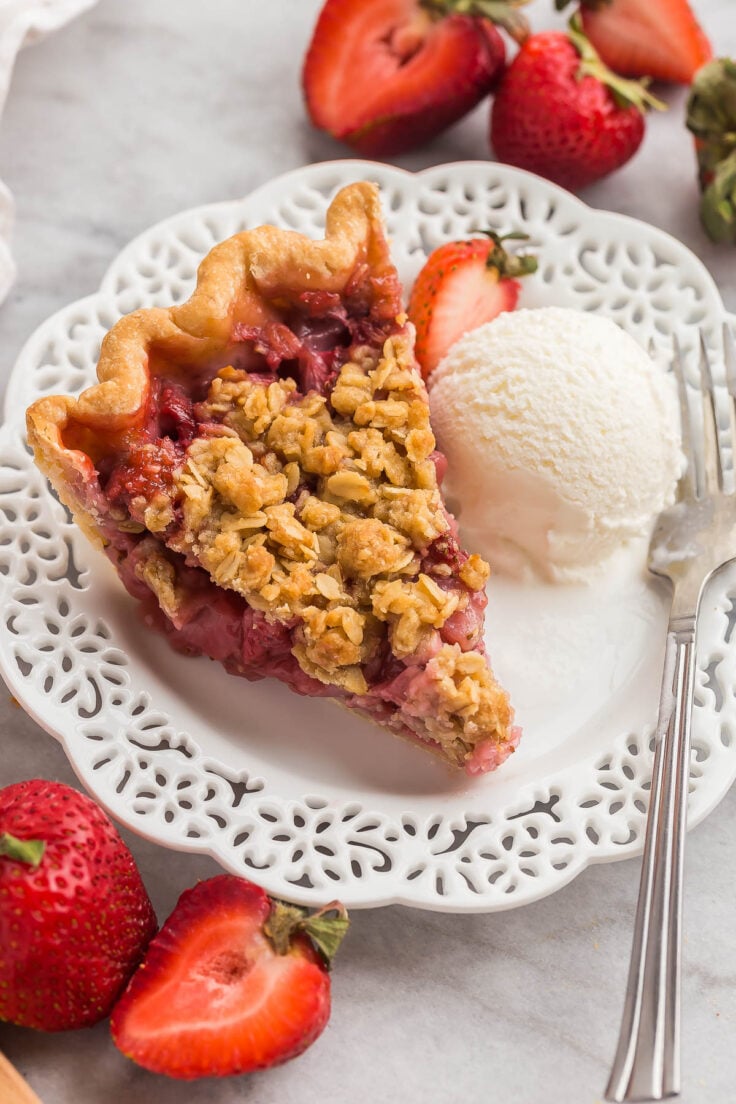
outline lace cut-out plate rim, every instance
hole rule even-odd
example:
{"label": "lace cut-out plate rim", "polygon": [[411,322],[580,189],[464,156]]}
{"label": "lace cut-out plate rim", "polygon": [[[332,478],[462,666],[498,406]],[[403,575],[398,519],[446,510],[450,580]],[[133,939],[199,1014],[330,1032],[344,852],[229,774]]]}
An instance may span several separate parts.
{"label": "lace cut-out plate rim", "polygon": [[[274,894],[315,905],[337,895],[353,907],[397,903],[455,912],[492,911],[519,906],[561,888],[589,863],[623,857],[641,850],[649,756],[649,734],[621,732],[607,749],[596,746],[569,769],[526,780],[516,801],[485,816],[476,812],[487,798],[454,793],[430,812],[407,797],[405,811],[371,796],[352,793],[337,801],[305,787],[300,797],[281,795],[266,771],[240,769],[186,737],[186,726],[145,691],[145,664],[121,649],[95,602],[99,573],[96,558],[45,488],[20,441],[17,421],[0,435],[0,586],[8,603],[0,628],[0,660],[10,689],[37,721],[62,742],[81,781],[114,816],[151,840],[178,849],[207,852],[235,873],[251,874]],[[726,315],[714,284],[699,260],[673,238],[631,218],[591,210],[573,196],[533,176],[490,163],[459,163],[414,175],[383,165],[351,161],[324,163],[286,174],[240,201],[227,201],[171,217],[132,241],[109,268],[101,292],[66,308],[42,325],[21,353],[7,397],[15,409],[52,390],[78,390],[92,379],[100,337],[118,315],[136,307],[182,300],[191,288],[196,262],[220,236],[269,220],[317,236],[329,196],[340,184],[367,177],[383,185],[388,226],[401,275],[406,284],[434,244],[476,228],[480,219],[502,228],[522,217],[544,255],[539,279],[527,306],[556,301],[609,313],[642,339],[665,345],[671,316],[695,341],[697,324],[714,340]],[[719,588],[707,631],[707,654],[699,675],[700,729],[695,749],[691,807],[692,824],[706,816],[726,792],[736,771],[732,734],[736,734],[733,665],[724,644],[730,633],[728,589]],[[623,267],[615,270],[606,259],[611,249]],[[570,269],[575,256],[586,262]]]}
{"label": "lace cut-out plate rim", "polygon": [[[132,239],[109,266],[98,291],[61,309],[35,330],[22,350],[6,387],[4,421],[22,420],[26,407],[39,394],[55,390],[56,382],[39,392],[36,380],[24,379],[17,365],[44,357],[40,343],[46,342],[50,327],[73,316],[79,328],[95,322],[103,335],[121,315],[145,305],[167,305],[185,300],[194,285],[197,263],[217,241],[239,230],[270,221],[279,224],[299,213],[293,205],[293,193],[302,189],[302,232],[321,237],[323,212],[329,198],[343,184],[367,178],[378,183],[384,196],[384,212],[397,266],[406,287],[414,277],[429,249],[446,240],[443,206],[465,203],[473,217],[464,234],[488,227],[501,230],[522,227],[530,232],[529,251],[547,249],[550,237],[533,233],[533,224],[560,232],[555,247],[578,245],[583,258],[600,252],[606,279],[617,285],[630,307],[627,329],[667,357],[673,328],[699,324],[711,346],[718,343],[712,320],[727,317],[716,283],[701,260],[673,235],[629,215],[592,208],[571,193],[531,173],[493,162],[467,161],[449,163],[414,172],[381,163],[355,159],[322,162],[289,171],[258,186],[243,199],[216,201],[169,216]],[[636,300],[637,283],[621,262],[636,269],[638,247],[650,248],[657,268],[673,266],[692,278],[686,292],[698,289],[696,308],[689,293],[676,305],[667,300],[668,275],[656,275],[651,287],[658,297],[656,316],[650,325]],[[160,261],[172,244],[183,253],[177,260],[175,287],[159,274]],[[413,199],[415,217],[414,233],[400,225],[407,195]],[[550,286],[554,266],[540,262],[538,278]],[[601,304],[589,287],[587,309],[599,309]],[[527,305],[530,281],[524,281],[520,305]],[[530,306],[559,301],[549,294]],[[434,196],[435,211],[425,198],[422,211],[422,194]],[[88,376],[78,382],[77,391],[88,382]],[[683,352],[690,352],[686,334]],[[592,274],[585,268],[580,277]]]}

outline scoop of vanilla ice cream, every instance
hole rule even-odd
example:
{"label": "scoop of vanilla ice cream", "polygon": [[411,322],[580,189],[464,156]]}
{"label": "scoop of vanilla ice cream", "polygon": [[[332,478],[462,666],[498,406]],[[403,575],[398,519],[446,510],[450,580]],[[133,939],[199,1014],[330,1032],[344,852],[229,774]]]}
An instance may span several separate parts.
{"label": "scoop of vanilla ice cream", "polygon": [[677,399],[670,380],[635,341],[611,320],[573,309],[551,307],[508,312],[462,337],[450,350],[430,378],[430,405],[438,445],[447,457],[446,495],[457,510],[465,541],[486,556],[496,570],[517,576],[536,572],[555,581],[583,579],[627,541],[648,534],[654,517],[673,501],[682,466]]}

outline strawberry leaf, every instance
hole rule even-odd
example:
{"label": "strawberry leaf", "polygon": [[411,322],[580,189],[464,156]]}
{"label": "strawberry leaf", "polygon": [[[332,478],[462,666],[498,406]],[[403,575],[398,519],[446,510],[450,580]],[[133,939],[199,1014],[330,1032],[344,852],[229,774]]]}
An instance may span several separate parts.
{"label": "strawberry leaf", "polygon": [[698,157],[702,183],[709,183],[709,174],[736,149],[736,62],[728,58],[713,59],[701,68],[694,79],[687,106],[686,124],[698,141]]}
{"label": "strawberry leaf", "polygon": [[568,22],[568,36],[578,52],[581,60],[577,72],[577,80],[589,76],[604,84],[611,92],[619,107],[626,108],[633,106],[639,109],[643,114],[648,107],[657,110],[667,110],[667,105],[649,92],[646,81],[629,80],[616,74],[604,64],[597,51],[583,31],[580,15],[577,11]]}
{"label": "strawberry leaf", "polygon": [[712,181],[706,188],[701,198],[700,213],[702,224],[709,237],[716,243],[736,244],[736,150],[731,155],[717,164]]}
{"label": "strawberry leaf", "polygon": [[0,836],[0,855],[16,861],[26,863],[35,869],[39,866],[45,850],[46,845],[45,841],[37,839],[21,840],[4,831]]}
{"label": "strawberry leaf", "polygon": [[322,954],[329,967],[348,929],[350,922],[347,912],[342,904],[338,902],[333,902],[309,917],[303,922],[303,929],[309,936]]}
{"label": "strawberry leaf", "polygon": [[264,932],[272,944],[277,954],[284,955],[288,953],[293,935],[298,930],[306,915],[306,911],[296,906],[292,906],[280,901],[273,901],[270,915],[264,924]]}
{"label": "strawberry leaf", "polygon": [[271,913],[264,925],[264,931],[278,954],[284,955],[289,952],[294,935],[300,932],[307,934],[321,954],[328,969],[346,933],[350,923],[347,912],[340,902],[332,902],[311,915],[305,909],[287,904],[281,901],[273,901]]}
{"label": "strawberry leaf", "polygon": [[700,185],[703,192],[700,205],[701,222],[708,236],[717,243],[736,244],[736,61],[728,58],[713,59],[700,69],[694,79],[687,106],[686,123],[696,140]]}
{"label": "strawberry leaf", "polygon": [[459,14],[485,18],[504,29],[520,45],[529,37],[530,29],[526,18],[514,9],[527,5],[531,0],[420,0],[420,4],[433,15],[443,17],[452,14]]}
{"label": "strawberry leaf", "polygon": [[503,234],[499,234],[492,230],[485,230],[481,232],[492,240],[493,246],[486,259],[486,267],[497,268],[500,278],[515,279],[532,273],[537,270],[538,264],[536,257],[531,254],[524,254],[518,255],[509,253],[503,246],[503,242],[511,240],[526,241],[530,236],[522,231],[513,231]]}

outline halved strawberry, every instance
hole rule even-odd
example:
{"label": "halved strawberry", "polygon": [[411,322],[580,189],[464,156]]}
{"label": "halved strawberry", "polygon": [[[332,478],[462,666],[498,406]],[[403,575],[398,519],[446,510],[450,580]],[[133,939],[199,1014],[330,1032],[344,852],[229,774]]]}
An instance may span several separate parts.
{"label": "halved strawberry", "polygon": [[535,271],[537,266],[536,258],[527,254],[520,256],[509,254],[501,243],[510,239],[525,240],[527,236],[521,233],[498,234],[488,231],[486,237],[446,243],[432,252],[414,283],[408,309],[409,317],[416,327],[416,357],[426,379],[452,345],[465,333],[492,320],[503,311],[513,310],[517,304],[520,290],[519,277]]}
{"label": "halved strawberry", "polygon": [[[686,0],[583,0],[581,6],[584,31],[597,50],[603,62],[620,75],[636,77],[648,76],[658,80],[689,84],[698,69],[712,57],[712,47]],[[563,8],[570,0],[557,0],[558,9]]]}
{"label": "halved strawberry", "polygon": [[111,1027],[114,1042],[124,1054],[151,1071],[182,1079],[245,1073],[280,1063],[301,1053],[319,1036],[328,1021],[330,1010],[330,983],[327,966],[349,924],[341,906],[331,906],[310,917],[303,910],[271,900],[260,887],[232,875],[219,875],[183,893],[172,913],[150,946],[145,959],[112,1014]]}
{"label": "halved strawberry", "polygon": [[492,89],[505,64],[505,47],[491,20],[505,26],[521,42],[528,32],[525,22],[512,10],[528,0],[327,0],[320,13],[307,54],[302,77],[306,106],[314,125],[372,157],[400,153],[429,139],[467,113]]}

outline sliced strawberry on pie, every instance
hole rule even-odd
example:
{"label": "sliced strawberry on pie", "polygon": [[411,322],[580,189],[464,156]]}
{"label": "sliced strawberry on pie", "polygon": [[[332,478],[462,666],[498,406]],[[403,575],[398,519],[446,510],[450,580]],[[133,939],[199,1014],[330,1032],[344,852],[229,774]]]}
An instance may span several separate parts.
{"label": "sliced strawberry on pie", "polygon": [[197,287],[190,301],[178,307],[137,311],[118,322],[103,342],[96,384],[76,399],[58,396],[40,400],[28,410],[28,434],[39,464],[89,537],[103,546],[129,592],[141,601],[144,620],[182,653],[209,656],[245,678],[277,677],[299,694],[330,697],[397,733],[412,739],[473,774],[503,763],[518,741],[507,697],[490,672],[483,644],[486,564],[460,548],[454,521],[443,504],[426,392],[414,358],[414,332],[402,311],[401,290],[384,235],[377,189],[358,183],[342,190],[330,206],[322,242],[266,226],[237,235],[214,248],[200,267]]}

